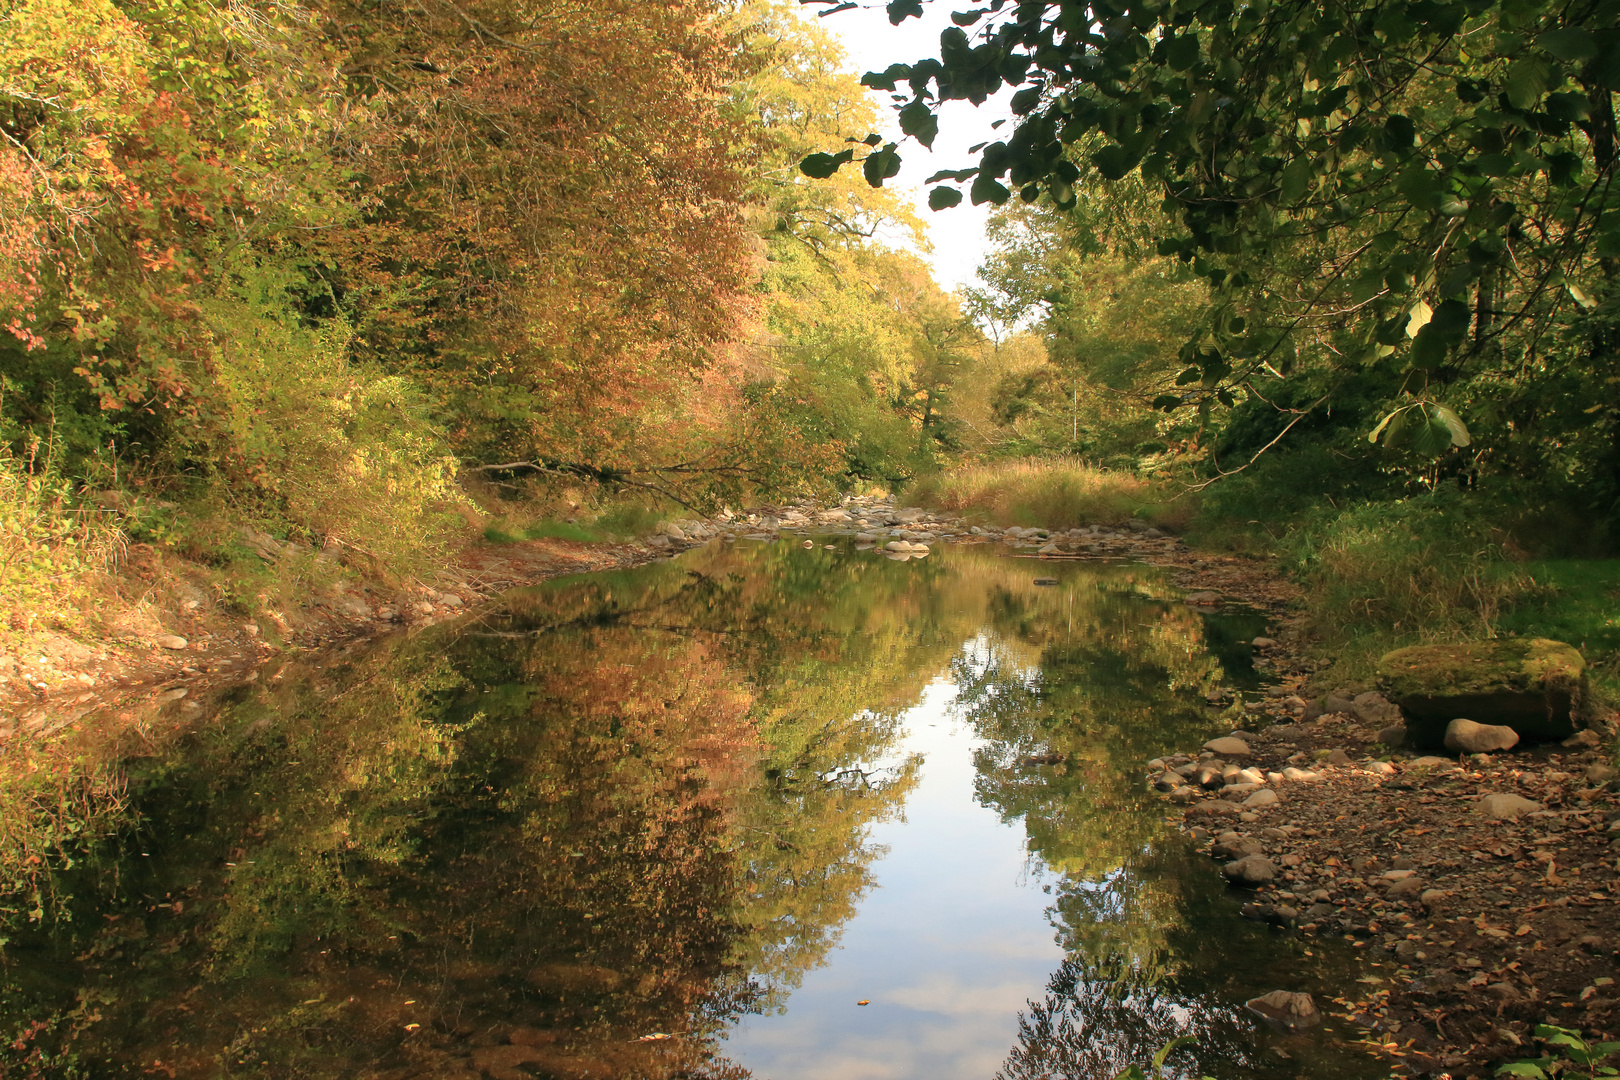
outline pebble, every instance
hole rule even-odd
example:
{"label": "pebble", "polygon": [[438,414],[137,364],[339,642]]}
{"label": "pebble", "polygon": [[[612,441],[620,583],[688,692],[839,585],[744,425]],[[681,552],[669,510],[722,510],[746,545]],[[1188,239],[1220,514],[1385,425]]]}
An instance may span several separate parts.
{"label": "pebble", "polygon": [[1241,739],[1230,736],[1210,740],[1203,745],[1203,749],[1219,755],[1237,757],[1245,757],[1251,754],[1249,745]]}
{"label": "pebble", "polygon": [[1227,863],[1223,868],[1223,875],[1235,883],[1246,884],[1262,884],[1273,880],[1277,875],[1277,869],[1269,859],[1262,855],[1255,854]]}
{"label": "pebble", "polygon": [[1494,793],[1481,796],[1476,805],[1477,809],[1488,817],[1498,820],[1513,820],[1525,814],[1543,810],[1543,804],[1512,793]]}

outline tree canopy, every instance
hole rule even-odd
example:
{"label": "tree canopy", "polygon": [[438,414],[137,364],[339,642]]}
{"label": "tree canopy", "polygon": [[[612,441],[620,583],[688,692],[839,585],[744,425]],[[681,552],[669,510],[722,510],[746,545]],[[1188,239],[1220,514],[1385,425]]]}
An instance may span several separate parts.
{"label": "tree canopy", "polygon": [[[1087,192],[1134,184],[1141,231],[1157,253],[1186,262],[1212,290],[1206,314],[1182,344],[1178,377],[1158,395],[1159,408],[1227,406],[1278,395],[1278,381],[1303,376],[1313,392],[1282,407],[1292,424],[1370,372],[1388,372],[1376,439],[1429,455],[1470,445],[1475,421],[1497,428],[1497,453],[1554,472],[1559,440],[1581,439],[1586,470],[1613,495],[1615,413],[1605,388],[1615,376],[1613,283],[1620,238],[1612,191],[1615,163],[1614,91],[1620,87],[1620,4],[1466,1],[1324,5],[1306,0],[992,3],[952,15],[937,56],[867,74],[866,85],[894,92],[902,130],[926,147],[933,138],[942,101],[982,102],[1007,87],[1015,120],[1001,138],[977,146],[978,162],[935,174],[931,204],[1006,202],[1014,195],[1074,212]],[[1578,405],[1549,399],[1532,418],[1530,383],[1578,383]],[[902,147],[884,143],[863,159],[869,180],[890,172]],[[806,159],[811,175],[834,171],[854,150]],[[922,14],[920,0],[888,3],[891,22]],[[1523,446],[1526,423],[1542,432],[1537,447]]]}

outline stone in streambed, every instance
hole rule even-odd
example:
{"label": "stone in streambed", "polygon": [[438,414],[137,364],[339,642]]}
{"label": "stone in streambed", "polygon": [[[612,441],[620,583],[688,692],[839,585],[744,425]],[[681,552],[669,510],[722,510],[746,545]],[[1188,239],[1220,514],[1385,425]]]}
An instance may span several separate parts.
{"label": "stone in streambed", "polygon": [[1379,731],[1377,741],[1382,744],[1394,747],[1398,747],[1404,744],[1407,738],[1407,729],[1404,723],[1390,725]]}
{"label": "stone in streambed", "polygon": [[1513,820],[1523,815],[1544,809],[1543,804],[1512,793],[1492,793],[1480,797],[1476,804],[1477,809],[1488,817],[1498,820]]}
{"label": "stone in streambed", "polygon": [[1189,807],[1184,816],[1189,819],[1197,817],[1209,817],[1240,814],[1242,809],[1235,804],[1217,799],[1210,799]]}
{"label": "stone in streambed", "polygon": [[1455,645],[1415,646],[1387,653],[1378,663],[1379,685],[1406,716],[1409,736],[1417,746],[1442,746],[1449,721],[1463,715],[1483,724],[1509,726],[1524,739],[1560,740],[1573,735],[1587,699],[1587,677],[1581,653],[1570,645],[1550,639],[1504,639]]}
{"label": "stone in streambed", "polygon": [[1249,1000],[1245,1004],[1246,1009],[1272,1024],[1289,1031],[1303,1030],[1319,1023],[1321,1018],[1312,998],[1309,994],[1278,990]]}
{"label": "stone in streambed", "polygon": [[[1427,889],[1428,883],[1420,877],[1412,875],[1393,882],[1384,892],[1387,899],[1404,899],[1410,897],[1417,897]],[[1399,873],[1409,873],[1404,870]]]}
{"label": "stone in streambed", "polygon": [[1455,752],[1474,753],[1486,753],[1510,749],[1519,742],[1519,735],[1513,728],[1499,725],[1487,725],[1464,719],[1454,719],[1447,725],[1443,741],[1446,748]]}
{"label": "stone in streambed", "polygon": [[1404,718],[1399,707],[1392,703],[1382,694],[1374,691],[1360,694],[1353,699],[1351,705],[1352,714],[1361,722],[1370,726],[1384,727],[1402,723]]}
{"label": "stone in streambed", "polygon": [[1247,743],[1240,739],[1229,736],[1208,740],[1201,749],[1220,755],[1228,757],[1244,757],[1249,756],[1251,752]]}
{"label": "stone in streambed", "polygon": [[1278,793],[1268,788],[1261,788],[1248,796],[1243,802],[1244,807],[1252,810],[1277,804],[1279,800]]}
{"label": "stone in streambed", "polygon": [[1236,884],[1255,885],[1262,884],[1274,880],[1277,875],[1276,867],[1270,860],[1262,855],[1254,854],[1228,863],[1223,867],[1222,874],[1229,880]]}

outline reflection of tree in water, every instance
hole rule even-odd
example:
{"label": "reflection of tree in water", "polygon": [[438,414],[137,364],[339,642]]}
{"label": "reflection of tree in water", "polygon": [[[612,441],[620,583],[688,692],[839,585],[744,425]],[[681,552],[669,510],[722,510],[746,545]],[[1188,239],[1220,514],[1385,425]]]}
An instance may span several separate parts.
{"label": "reflection of tree in water", "polygon": [[1077,954],[1066,959],[1050,979],[1044,1000],[1030,1003],[1019,1019],[1019,1041],[996,1076],[998,1080],[1108,1080],[1132,1063],[1141,1063],[1159,1047],[1179,1036],[1195,1036],[1197,1044],[1178,1049],[1167,1062],[1166,1077],[1195,1078],[1217,1068],[1224,1076],[1250,1075],[1260,1067],[1248,1023],[1231,1009],[1178,991],[1170,979],[1152,984],[1135,973],[1127,960],[1115,957],[1099,964]]}

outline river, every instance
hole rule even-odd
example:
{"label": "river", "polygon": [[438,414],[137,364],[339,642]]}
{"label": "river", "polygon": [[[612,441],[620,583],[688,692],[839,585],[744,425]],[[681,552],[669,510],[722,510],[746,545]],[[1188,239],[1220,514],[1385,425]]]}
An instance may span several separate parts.
{"label": "river", "polygon": [[1185,1034],[1164,1075],[1349,1080],[1386,1075],[1333,1020],[1303,1035],[1272,1032],[1241,1008],[1244,999],[1275,989],[1312,991],[1326,1012],[1353,968],[1349,951],[1242,919],[1213,863],[1197,854],[1141,780],[1146,759],[1220,734],[1203,692],[1252,679],[1243,642],[1264,627],[1260,616],[1200,614],[1153,565],[1010,559],[1000,547],[946,547],[907,562],[849,546],[744,541],[713,544],[640,569],[564,578],[514,593],[453,623],[266,669],[209,702],[181,740],[130,762],[129,826],[53,876],[36,918],[13,911],[4,930],[1,1075],[328,1078],[834,1080],[1105,1079]]}

